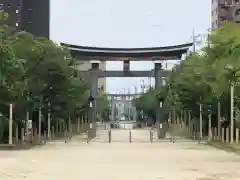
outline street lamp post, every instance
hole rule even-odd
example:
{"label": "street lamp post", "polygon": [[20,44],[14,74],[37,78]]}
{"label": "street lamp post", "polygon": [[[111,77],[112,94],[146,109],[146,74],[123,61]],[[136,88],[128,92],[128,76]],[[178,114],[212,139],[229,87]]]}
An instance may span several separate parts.
{"label": "street lamp post", "polygon": [[212,116],[211,110],[211,106],[209,106],[208,113],[208,141],[210,142],[212,139],[212,127],[211,129],[212,125],[212,120],[211,116]]}
{"label": "street lamp post", "polygon": [[230,88],[230,126],[231,132],[230,139],[230,143],[233,144],[234,140],[234,85],[235,84],[231,83]]}
{"label": "street lamp post", "polygon": [[52,139],[51,138],[51,111],[50,113],[51,109],[51,104],[49,100],[48,103],[48,116],[47,120],[48,124],[47,127],[48,125],[47,132],[48,140]]}
{"label": "street lamp post", "polygon": [[231,65],[227,64],[225,68],[227,70],[232,74],[232,79],[229,80],[230,84],[230,132],[231,130],[230,135],[230,143],[233,144],[234,142],[234,87],[236,83],[236,79],[233,78],[236,78],[236,74],[240,69],[236,69]]}
{"label": "street lamp post", "polygon": [[13,106],[12,102],[9,106],[9,144],[13,144],[13,136],[12,138],[13,135],[12,131],[13,121]]}
{"label": "street lamp post", "polygon": [[217,131],[218,136],[218,140],[220,140],[221,128],[221,108],[220,97],[218,97],[217,104],[217,109],[218,109],[217,114],[218,120],[217,127],[218,131],[217,129],[218,133]]}
{"label": "street lamp post", "polygon": [[[164,98],[162,97],[158,97],[157,95],[157,98],[159,106],[157,108],[156,112],[156,116],[157,120],[156,118],[157,130],[157,135],[158,139],[163,138],[165,134],[165,132],[163,130],[163,124],[160,123],[161,119],[162,121],[163,115],[163,106]],[[161,130],[162,128],[162,132]]]}
{"label": "street lamp post", "polygon": [[40,100],[40,106],[38,110],[38,142],[42,141],[41,140],[41,132],[42,126],[41,128],[42,123],[41,125],[42,121],[42,110],[43,106],[42,108],[43,104],[43,98],[41,95]]}
{"label": "street lamp post", "polygon": [[[28,128],[29,121],[29,117],[30,115],[29,112],[29,106],[27,106],[26,115],[25,128],[25,136],[28,137],[28,130],[29,126]],[[30,100],[30,94],[28,91],[27,96],[27,98],[26,99],[28,104]]]}
{"label": "street lamp post", "polygon": [[203,136],[202,130],[203,128],[203,122],[202,111],[203,107],[202,109],[202,104],[200,101],[199,106],[200,111],[199,118],[200,118],[199,125],[199,140],[202,140]]}

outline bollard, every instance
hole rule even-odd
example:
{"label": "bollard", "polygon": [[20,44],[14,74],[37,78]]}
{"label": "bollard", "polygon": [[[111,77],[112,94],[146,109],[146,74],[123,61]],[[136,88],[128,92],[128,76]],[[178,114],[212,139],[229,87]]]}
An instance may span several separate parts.
{"label": "bollard", "polygon": [[72,132],[73,132],[72,128],[72,124],[71,123],[68,135],[68,140],[70,141],[72,138]]}
{"label": "bollard", "polygon": [[193,134],[193,140],[195,143],[196,139],[196,131],[194,131]]}
{"label": "bollard", "polygon": [[153,140],[153,132],[154,131],[150,130],[150,141],[152,144]]}
{"label": "bollard", "polygon": [[218,140],[217,137],[218,137],[217,132],[217,128],[215,126],[214,131],[214,140]]}
{"label": "bollard", "polygon": [[24,142],[24,128],[21,128],[21,143],[23,146]]}
{"label": "bollard", "polygon": [[236,128],[236,142],[235,142],[238,146],[239,142],[239,130],[240,129]]}
{"label": "bollard", "polygon": [[175,137],[174,133],[171,137],[170,141],[173,143],[175,143]]}
{"label": "bollard", "polygon": [[52,126],[51,135],[52,139],[55,137],[55,133],[54,126]]}
{"label": "bollard", "polygon": [[226,129],[222,128],[221,139],[222,142],[226,141],[224,140],[225,138],[225,130]]}
{"label": "bollard", "polygon": [[132,135],[130,130],[129,133],[129,142],[132,143]]}
{"label": "bollard", "polygon": [[72,136],[73,136],[71,131],[69,134],[69,140],[72,140]]}
{"label": "bollard", "polygon": [[87,132],[87,139],[86,143],[89,143],[90,139],[90,133],[88,129]]}
{"label": "bollard", "polygon": [[30,139],[30,142],[33,143],[34,139],[34,128],[31,128],[31,134],[29,135]]}
{"label": "bollard", "polygon": [[46,145],[47,141],[47,131],[44,131],[44,142]]}
{"label": "bollard", "polygon": [[72,140],[73,128],[71,123],[70,127],[68,139],[71,140]]}
{"label": "bollard", "polygon": [[108,133],[108,142],[111,143],[111,130],[109,130]]}
{"label": "bollard", "polygon": [[66,128],[64,134],[65,143],[69,142],[68,141],[68,133]]}
{"label": "bollard", "polygon": [[229,128],[227,126],[226,131],[226,141],[224,142],[229,143]]}
{"label": "bollard", "polygon": [[15,136],[16,140],[16,145],[20,144],[19,143],[19,139],[18,135],[19,137],[18,132],[18,126],[17,124],[15,131],[16,129],[15,134],[16,138]]}
{"label": "bollard", "polygon": [[38,143],[38,134],[36,126],[34,129],[34,144],[37,145]]}
{"label": "bollard", "polygon": [[81,133],[80,132],[80,118],[78,116],[77,121],[77,134]]}

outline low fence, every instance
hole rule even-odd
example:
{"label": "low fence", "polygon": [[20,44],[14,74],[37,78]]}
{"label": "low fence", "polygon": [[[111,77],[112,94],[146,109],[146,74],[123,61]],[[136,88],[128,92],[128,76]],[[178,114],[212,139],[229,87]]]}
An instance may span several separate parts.
{"label": "low fence", "polygon": [[[124,142],[128,141],[129,143],[136,142],[146,142],[150,143],[155,142],[173,142],[177,141],[181,142],[190,141],[195,141],[197,137],[197,132],[192,132],[192,128],[183,123],[169,124],[161,124],[161,127],[157,128],[158,127],[145,128],[147,127],[143,125],[145,124],[135,123],[109,123],[105,124],[101,125],[103,126],[98,125],[98,129],[102,132],[101,138],[97,138],[92,141],[97,142],[109,142],[107,143],[116,142]],[[92,131],[88,131],[88,135],[89,139],[86,141],[89,142],[93,139],[91,133],[92,135]],[[116,137],[115,134],[116,132],[117,134],[121,133],[122,138]],[[117,129],[120,129],[124,131],[117,131]],[[140,131],[136,131],[136,129],[139,129]]]}
{"label": "low fence", "polygon": [[13,139],[13,144],[0,144],[0,150],[23,149],[28,149],[37,145],[40,145],[45,144],[49,141],[56,140],[62,140],[66,142],[70,140],[72,140],[71,139],[73,135],[77,135],[83,133],[87,133],[87,135],[90,128],[92,132],[90,137],[93,138],[96,136],[96,131],[92,130],[94,129],[89,127],[92,125],[90,123],[82,121],[77,121],[78,122],[76,124],[72,124],[71,123],[69,128],[67,128],[67,124],[61,124],[52,126],[49,135],[47,130],[43,132],[39,133],[37,128],[33,128],[29,131],[31,132],[26,133],[24,128],[20,128],[20,132],[18,127],[16,127]]}
{"label": "low fence", "polygon": [[[218,132],[217,128],[212,128],[211,133],[210,135],[209,133],[209,140],[214,141],[219,141],[223,143],[229,144],[230,142],[230,140],[231,132],[229,127],[225,128],[221,128],[221,130],[219,134],[218,133]],[[239,128],[235,128],[233,134],[234,132],[234,136],[233,143],[237,145],[240,145],[239,142]]]}
{"label": "low fence", "polygon": [[[114,132],[117,132],[114,130],[109,129],[108,131],[107,129],[107,137],[104,138],[106,139],[100,139],[100,141],[95,139],[94,138],[94,142],[106,142],[110,143],[115,142],[124,142],[128,141],[129,143],[136,142],[151,142],[151,144],[154,140],[154,130],[150,129],[152,130],[144,130],[148,132],[147,136],[145,138],[141,139],[134,139],[134,133],[133,131],[135,130],[127,130],[129,131],[125,130],[126,134],[122,135],[126,137],[124,139],[122,136],[121,140],[113,138],[114,136]],[[92,139],[93,141],[92,134],[93,133],[92,131],[88,131],[88,138],[86,142],[89,143]]]}
{"label": "low fence", "polygon": [[184,123],[173,123],[168,125],[169,131],[168,129],[169,134],[173,137],[186,138],[191,138],[195,140],[198,136],[199,132],[195,131],[197,130],[193,128],[192,127],[187,125]]}

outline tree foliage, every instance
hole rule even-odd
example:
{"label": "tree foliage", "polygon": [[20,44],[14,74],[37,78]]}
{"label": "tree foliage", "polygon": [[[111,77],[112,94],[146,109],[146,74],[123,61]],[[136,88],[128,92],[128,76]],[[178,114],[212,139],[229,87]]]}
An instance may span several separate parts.
{"label": "tree foliage", "polygon": [[[29,33],[24,31],[18,32],[12,31],[10,27],[0,25],[1,40],[0,41],[0,109],[1,119],[7,119],[9,116],[9,103],[14,104],[13,118],[15,122],[20,122],[26,119],[26,111],[29,111],[31,120],[37,124],[38,118],[38,110],[41,109],[44,116],[43,124],[47,117],[48,110],[51,112],[52,122],[53,123],[59,119],[67,119],[71,116],[74,120],[78,116],[84,115],[89,103],[89,82],[82,77],[77,67],[77,62],[71,55],[67,47],[63,47],[46,38],[36,37]],[[108,102],[105,96],[101,95],[98,111],[101,112],[108,107]],[[4,14],[4,18],[7,19],[7,14]]]}
{"label": "tree foliage", "polygon": [[[174,109],[178,114],[183,109],[191,111],[193,116],[197,118],[199,117],[199,104],[203,104],[203,114],[207,120],[206,115],[211,111],[213,118],[213,122],[216,126],[217,118],[217,107],[218,101],[221,105],[221,116],[222,116],[229,120],[230,108],[230,84],[232,83],[235,87],[235,108],[240,110],[240,103],[239,99],[240,93],[240,86],[238,83],[240,79],[239,75],[240,71],[240,25],[233,23],[227,23],[220,28],[213,30],[209,33],[208,41],[207,45],[197,52],[191,52],[187,55],[186,59],[182,61],[172,69],[172,71],[168,76],[165,85],[156,93],[160,96],[165,97],[165,109],[171,111]],[[150,90],[139,98],[134,101],[137,108],[149,111],[149,107],[152,111],[155,107],[156,102],[153,98],[157,95]]]}

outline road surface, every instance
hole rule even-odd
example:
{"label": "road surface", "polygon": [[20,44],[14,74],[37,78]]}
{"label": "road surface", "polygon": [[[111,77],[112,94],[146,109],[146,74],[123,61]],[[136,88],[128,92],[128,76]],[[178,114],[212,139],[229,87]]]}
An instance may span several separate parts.
{"label": "road surface", "polygon": [[[118,142],[109,143],[93,142],[89,144],[80,141],[81,137],[74,137],[72,141],[68,143],[60,142],[54,142],[42,147],[30,150],[9,152],[5,151],[0,151],[0,179],[9,180],[80,180],[170,180],[240,180],[240,157],[236,154],[224,152],[205,145],[199,145],[192,142],[178,142],[174,144],[169,142],[155,143],[140,143],[136,142],[130,143],[123,137],[127,137],[128,131],[114,131],[114,138],[123,140]],[[135,138],[140,139],[145,131],[134,131]],[[101,137],[108,137],[103,132]]]}

